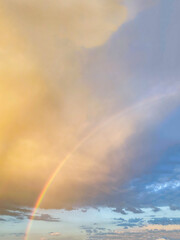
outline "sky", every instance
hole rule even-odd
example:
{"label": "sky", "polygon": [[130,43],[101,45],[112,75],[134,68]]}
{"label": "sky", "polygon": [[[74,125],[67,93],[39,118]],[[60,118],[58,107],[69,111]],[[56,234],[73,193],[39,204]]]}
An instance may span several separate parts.
{"label": "sky", "polygon": [[147,239],[156,240],[180,240],[180,93],[180,84],[179,80],[180,70],[180,49],[179,45],[180,37],[179,20],[180,0],[38,0],[0,0],[0,163],[0,240],[122,240],[128,239],[137,240]]}

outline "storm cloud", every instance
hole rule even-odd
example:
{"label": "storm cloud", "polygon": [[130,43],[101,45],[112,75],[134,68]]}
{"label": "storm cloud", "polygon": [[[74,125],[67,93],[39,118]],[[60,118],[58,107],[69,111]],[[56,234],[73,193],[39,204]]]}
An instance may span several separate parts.
{"label": "storm cloud", "polygon": [[[127,14],[128,8],[122,5],[122,1],[92,1],[70,0],[61,2],[56,0],[52,1],[32,1],[8,0],[2,1],[1,29],[3,53],[3,64],[1,68],[1,115],[0,126],[2,130],[0,136],[1,146],[0,194],[2,201],[14,205],[32,207],[48,178],[54,171],[58,165],[74,147],[81,145],[60,171],[48,192],[41,207],[70,209],[89,206],[106,206],[115,208],[117,212],[124,214],[129,211],[138,214],[142,213],[141,207],[157,207],[155,201],[160,198],[159,205],[178,205],[179,158],[178,160],[179,146],[178,123],[179,111],[179,59],[177,45],[180,35],[177,23],[168,35],[168,21],[174,21],[180,6],[176,0],[175,6],[167,1],[159,1],[156,6],[150,4],[133,20]],[[165,2],[173,9],[175,15],[170,18],[168,11],[161,12]],[[163,28],[156,23],[160,18],[167,19]],[[163,188],[163,182],[168,182],[172,176],[174,180]],[[171,125],[171,134],[165,130]],[[170,154],[164,158],[165,152]],[[42,219],[44,215],[36,218]],[[172,146],[172,141],[177,144]],[[173,193],[168,196],[167,192]],[[175,161],[175,165],[170,162]]]}

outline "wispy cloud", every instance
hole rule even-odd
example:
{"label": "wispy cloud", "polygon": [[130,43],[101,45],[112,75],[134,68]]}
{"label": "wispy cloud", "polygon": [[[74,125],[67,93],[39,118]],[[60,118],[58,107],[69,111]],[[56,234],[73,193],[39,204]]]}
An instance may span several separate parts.
{"label": "wispy cloud", "polygon": [[53,236],[60,236],[62,234],[59,232],[51,232],[50,235]]}
{"label": "wispy cloud", "polygon": [[[60,219],[59,218],[55,218],[48,214],[40,214],[42,215],[37,216],[39,215],[35,216],[34,215],[34,220],[41,221],[56,222],[60,222]],[[30,214],[29,219],[31,216]]]}

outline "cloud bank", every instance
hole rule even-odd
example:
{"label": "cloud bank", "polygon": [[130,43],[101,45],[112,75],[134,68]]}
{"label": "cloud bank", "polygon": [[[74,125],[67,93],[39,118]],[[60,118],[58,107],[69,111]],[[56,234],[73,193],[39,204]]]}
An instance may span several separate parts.
{"label": "cloud bank", "polygon": [[[74,207],[97,206],[109,206],[134,212],[141,213],[140,207],[145,204],[146,195],[140,195],[145,188],[139,179],[151,169],[158,161],[169,144],[168,137],[164,140],[160,139],[159,125],[179,104],[177,73],[176,66],[161,57],[162,53],[160,48],[158,57],[154,60],[153,56],[161,44],[161,35],[157,41],[155,36],[160,29],[154,27],[154,22],[149,20],[154,16],[156,22],[159,18],[159,13],[152,9],[137,17],[134,22],[129,21],[122,26],[126,18],[126,9],[117,0],[87,1],[78,0],[58,1],[42,1],[8,0],[2,1],[1,30],[2,39],[1,43],[3,64],[0,71],[1,110],[0,129],[1,153],[0,188],[1,206],[15,205],[32,207],[48,178],[68,153],[84,138],[95,129],[99,129],[78,150],[59,173],[42,204],[46,208],[63,208],[70,209]],[[172,78],[165,77],[166,67],[170,66],[169,76],[172,72]],[[155,42],[150,53],[147,43]],[[133,36],[130,40],[128,35],[132,36],[134,32],[144,32]],[[142,196],[140,204],[135,196]],[[148,179],[143,178],[144,184],[148,185]],[[170,40],[166,39],[167,44],[171,45]],[[161,34],[166,34],[166,27]],[[147,23],[142,26],[140,22]],[[156,67],[160,65],[160,70]]]}

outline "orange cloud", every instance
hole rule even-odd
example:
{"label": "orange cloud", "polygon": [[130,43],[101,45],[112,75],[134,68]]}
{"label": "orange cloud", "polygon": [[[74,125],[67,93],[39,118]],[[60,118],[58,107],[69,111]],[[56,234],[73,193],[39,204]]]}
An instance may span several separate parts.
{"label": "orange cloud", "polygon": [[[0,180],[0,196],[2,200],[8,203],[32,206],[47,178],[67,153],[90,129],[96,120],[102,117],[101,104],[93,97],[88,88],[80,79],[81,71],[77,53],[82,47],[88,48],[98,46],[105,43],[110,36],[125,20],[126,9],[115,0],[107,1],[95,1],[69,0],[64,2],[60,1],[39,1],[1,0],[1,36],[0,45],[1,55],[0,82],[0,113],[1,117],[0,122],[1,161]],[[95,166],[89,159],[85,165]],[[62,187],[64,176],[58,187]],[[71,191],[68,188],[65,192]]]}

